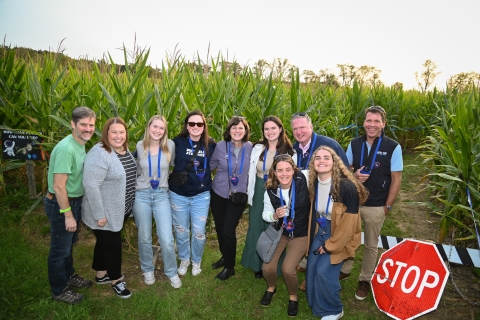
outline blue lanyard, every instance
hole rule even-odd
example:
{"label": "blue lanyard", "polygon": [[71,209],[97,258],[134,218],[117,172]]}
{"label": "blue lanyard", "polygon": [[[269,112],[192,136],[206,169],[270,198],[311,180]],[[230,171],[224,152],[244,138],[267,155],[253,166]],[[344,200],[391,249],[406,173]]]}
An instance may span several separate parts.
{"label": "blue lanyard", "polygon": [[[370,168],[370,170],[373,170],[376,157],[377,153],[379,149],[379,147],[382,141],[382,136],[380,136],[378,140],[374,155],[373,156]],[[361,156],[360,163],[360,167],[364,166],[363,165],[364,152],[365,144],[365,140],[362,144]]]}
{"label": "blue lanyard", "polygon": [[300,154],[297,154],[297,163],[301,164],[302,166],[301,166],[304,170],[308,169],[312,154],[315,150],[314,150],[317,137],[317,136],[314,132],[314,138],[312,143],[310,145],[309,150],[309,154],[306,165],[307,166],[303,167],[303,163],[304,158],[303,157],[303,152],[300,156]]}
{"label": "blue lanyard", "polygon": [[[294,211],[295,205],[295,192],[296,188],[295,185],[295,181],[296,180],[292,179],[291,191],[291,202],[290,200],[291,205],[290,210],[291,208],[291,213],[290,215],[292,220],[294,219],[295,215],[295,209]],[[280,198],[280,202],[281,206],[284,206],[285,204],[283,199],[281,185],[279,188]],[[284,222],[284,226],[288,225],[287,224],[287,216],[284,216],[283,218]]]}
{"label": "blue lanyard", "polygon": [[[263,160],[263,167],[264,181],[266,182],[268,178],[268,174],[266,172],[266,165],[267,157],[268,147],[265,147],[264,155]],[[278,150],[277,150],[275,155],[279,154],[278,153]]]}
{"label": "blue lanyard", "polygon": [[[205,154],[204,155],[204,172],[206,172],[207,158]],[[193,143],[190,137],[188,137],[189,142],[191,146],[192,154],[194,151]],[[196,160],[196,156],[194,162],[195,172],[196,171],[198,167],[199,166],[195,165],[195,162],[199,162],[198,163],[200,162]],[[202,145],[202,151],[203,149],[203,143]],[[199,142],[201,141],[197,142],[197,143],[201,143]]]}
{"label": "blue lanyard", "polygon": [[[158,158],[157,169],[158,179],[160,179],[161,175],[160,165],[161,157],[161,149],[159,148]],[[152,169],[151,160],[150,151],[148,151],[148,155],[149,169],[149,176],[152,177]]]}
{"label": "blue lanyard", "polygon": [[[318,211],[318,181],[317,184],[315,186],[315,209],[317,213]],[[325,211],[325,216],[329,215],[328,214],[329,205],[331,198],[331,194],[332,184],[330,189],[330,193],[329,194]]]}
{"label": "blue lanyard", "polygon": [[[228,166],[227,164],[228,170],[228,174],[230,178],[231,176],[231,164],[230,149],[230,145],[231,144],[227,143],[228,151]],[[244,145],[242,145],[242,149],[241,160],[239,176],[241,176],[243,170],[244,160]]]}

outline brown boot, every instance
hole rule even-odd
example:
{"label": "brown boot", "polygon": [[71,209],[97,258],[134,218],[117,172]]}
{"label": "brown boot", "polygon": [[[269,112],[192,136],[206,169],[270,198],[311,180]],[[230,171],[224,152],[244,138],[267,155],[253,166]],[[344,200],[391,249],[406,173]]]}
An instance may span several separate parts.
{"label": "brown boot", "polygon": [[367,281],[359,281],[359,284],[355,294],[355,298],[358,300],[364,300],[367,296],[370,290],[370,283]]}
{"label": "brown boot", "polygon": [[299,290],[304,291],[306,291],[306,280],[305,280],[300,284],[299,289]]}

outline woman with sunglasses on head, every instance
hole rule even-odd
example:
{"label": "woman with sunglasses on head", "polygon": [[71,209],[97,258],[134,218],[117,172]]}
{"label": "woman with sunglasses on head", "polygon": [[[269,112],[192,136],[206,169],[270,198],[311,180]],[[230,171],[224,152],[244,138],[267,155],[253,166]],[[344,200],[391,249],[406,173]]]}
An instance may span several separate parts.
{"label": "woman with sunglasses on head", "polygon": [[264,199],[263,220],[274,225],[276,230],[282,230],[281,238],[270,263],[263,263],[263,274],[268,286],[260,302],[263,307],[268,306],[276,292],[277,270],[281,254],[286,250],[286,255],[281,267],[283,276],[289,295],[287,314],[292,317],[297,315],[298,309],[298,279],[296,269],[299,262],[307,252],[308,230],[310,215],[310,202],[307,178],[296,166],[291,155],[276,155],[269,172]]}
{"label": "woman with sunglasses on head", "polygon": [[177,273],[177,265],[172,228],[172,217],[168,187],[168,178],[169,166],[174,164],[175,146],[172,140],[168,139],[167,121],[162,115],[154,115],[147,123],[143,139],[136,144],[138,166],[136,184],[136,194],[133,213],[138,231],[138,245],[140,257],[141,269],[143,273],[145,284],[150,285],[155,283],[152,246],[152,214],[155,221],[157,234],[161,249],[165,274],[170,280],[172,288],[180,288],[182,283]]}
{"label": "woman with sunglasses on head", "polygon": [[246,197],[244,203],[235,203],[234,196],[239,195],[246,196],[248,177],[248,173],[250,165],[250,157],[252,149],[252,144],[249,140],[249,127],[247,121],[242,117],[234,116],[229,122],[223,135],[225,139],[218,143],[212,155],[210,166],[211,170],[217,170],[212,185],[210,205],[214,219],[221,257],[218,261],[212,264],[212,269],[224,268],[215,278],[222,280],[227,279],[235,274],[234,266],[235,262],[237,241],[236,236],[236,228],[246,205]]}
{"label": "woman with sunglasses on head", "polygon": [[361,204],[365,202],[368,196],[368,192],[360,182],[353,177],[341,159],[331,147],[321,146],[314,153],[310,161],[308,174],[310,198],[312,202],[312,211],[316,217],[310,223],[310,244],[306,274],[306,288],[307,300],[314,316],[321,316],[323,320],[332,319],[340,319],[343,315],[343,307],[340,297],[340,289],[339,276],[344,259],[355,256],[355,251],[360,244],[361,236],[361,222],[359,208]]}
{"label": "woman with sunglasses on head", "polygon": [[210,166],[209,162],[216,145],[212,138],[208,134],[208,129],[204,115],[201,111],[196,110],[187,114],[183,126],[182,132],[173,139],[175,146],[175,155],[173,173],[187,172],[187,182],[179,185],[172,180],[172,174],[169,180],[169,193],[172,211],[173,222],[180,265],[177,272],[181,276],[185,275],[191,260],[192,264],[192,275],[197,277],[201,272],[201,263],[206,239],[205,228],[207,220],[210,201],[210,192],[212,183]]}
{"label": "woman with sunglasses on head", "polygon": [[[265,185],[274,156],[278,154],[288,154],[292,156],[296,153],[293,147],[285,132],[284,127],[280,119],[275,116],[269,116],[264,119],[262,124],[263,132],[263,139],[254,145],[251,156],[251,160],[248,177],[248,191],[249,217],[249,227],[247,233],[245,245],[241,261],[242,266],[253,269],[256,278],[263,278],[262,267],[263,262],[257,254],[256,247],[260,234],[268,228],[268,224],[262,218]],[[296,161],[296,155],[293,160]]]}
{"label": "woman with sunglasses on head", "polygon": [[137,167],[133,156],[128,149],[128,133],[124,120],[117,117],[108,119],[103,127],[101,141],[92,147],[86,156],[84,164],[83,183],[85,190],[82,207],[82,219],[85,224],[92,229],[96,239],[93,257],[92,267],[96,272],[95,280],[97,284],[109,284],[116,295],[121,298],[128,298],[133,294],[127,288],[121,271],[122,257],[122,245],[121,232],[125,217],[128,217],[131,213],[135,197],[135,179]]}

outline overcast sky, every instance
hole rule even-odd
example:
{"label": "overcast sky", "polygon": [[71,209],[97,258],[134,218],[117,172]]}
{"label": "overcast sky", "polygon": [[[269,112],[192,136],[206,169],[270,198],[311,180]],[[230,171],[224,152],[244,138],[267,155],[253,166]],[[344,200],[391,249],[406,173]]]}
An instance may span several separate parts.
{"label": "overcast sky", "polygon": [[98,59],[108,52],[114,57],[115,62],[123,63],[122,46],[133,49],[135,33],[138,45],[151,49],[149,63],[159,67],[167,52],[173,52],[176,45],[184,57],[191,61],[197,54],[205,61],[210,43],[210,55],[216,56],[220,53],[230,61],[235,60],[242,65],[252,65],[261,58],[271,62],[276,58],[287,58],[292,65],[317,72],[322,69],[336,70],[336,64],[371,65],[381,70],[381,80],[390,85],[398,81],[404,83],[405,88],[415,87],[415,71],[421,71],[425,60],[430,59],[438,65],[439,76],[436,85],[442,88],[449,77],[460,72],[480,71],[480,45],[478,40],[480,27],[480,0],[404,0],[400,1],[376,0],[327,0],[268,1],[190,0],[163,1],[87,0],[80,1],[64,0],[0,0],[0,32],[7,45],[46,50],[56,50],[62,38],[66,54],[73,58],[84,57]]}

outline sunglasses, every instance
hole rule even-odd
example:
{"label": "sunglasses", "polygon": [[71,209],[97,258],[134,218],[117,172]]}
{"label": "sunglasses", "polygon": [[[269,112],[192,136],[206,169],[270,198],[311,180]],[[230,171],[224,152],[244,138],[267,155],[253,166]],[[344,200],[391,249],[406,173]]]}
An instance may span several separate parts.
{"label": "sunglasses", "polygon": [[309,118],[308,114],[305,112],[296,112],[298,113],[294,113],[292,116],[292,119],[304,117]]}
{"label": "sunglasses", "polygon": [[274,157],[274,161],[281,161],[291,159],[293,158],[288,154],[279,154],[281,155],[277,155]]}
{"label": "sunglasses", "polygon": [[195,127],[195,125],[200,128],[201,128],[205,125],[204,124],[203,122],[187,122],[188,126],[191,127]]}
{"label": "sunglasses", "polygon": [[372,106],[368,108],[367,109],[367,113],[369,110],[373,110],[380,111],[380,112],[385,114],[386,113],[383,107],[379,106]]}

